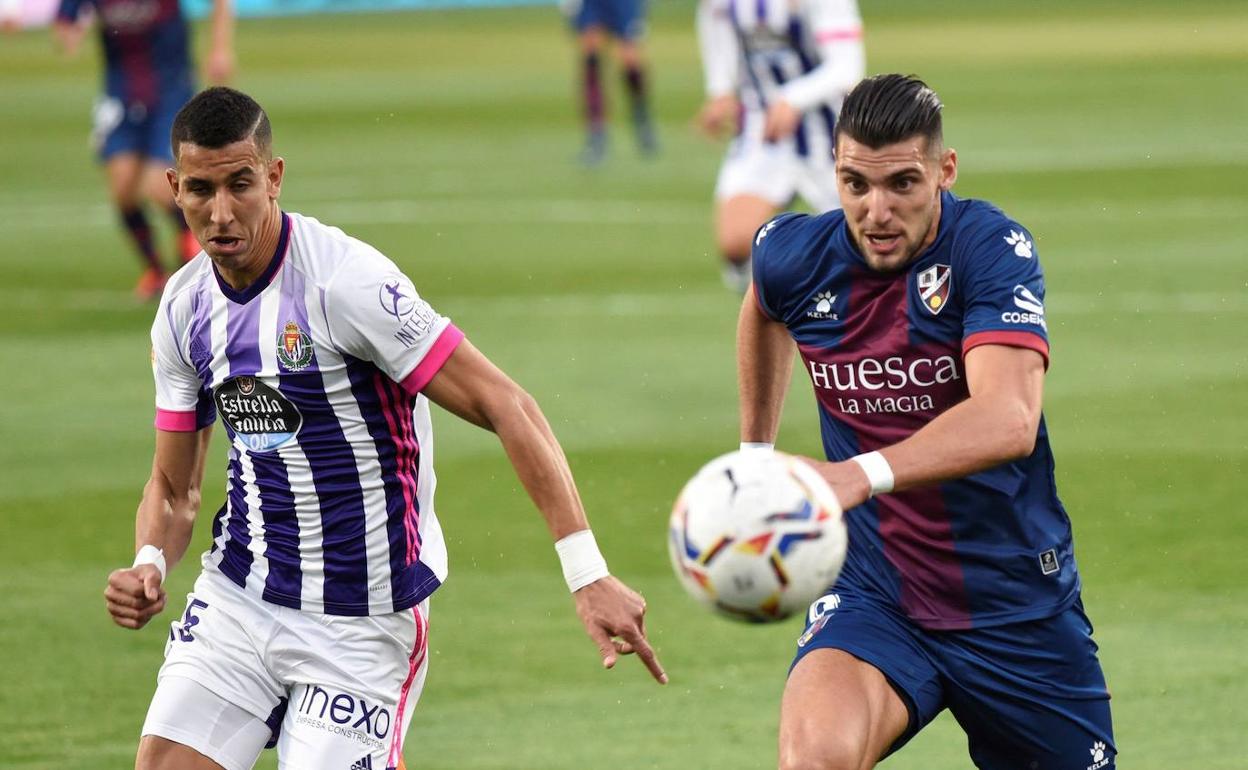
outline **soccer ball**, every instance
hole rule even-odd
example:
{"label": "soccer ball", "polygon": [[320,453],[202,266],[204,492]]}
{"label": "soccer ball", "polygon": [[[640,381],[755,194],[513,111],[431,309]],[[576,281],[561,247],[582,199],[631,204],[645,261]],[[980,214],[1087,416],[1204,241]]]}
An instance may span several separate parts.
{"label": "soccer ball", "polygon": [[760,622],[779,620],[802,610],[825,592],[838,575],[844,560],[848,537],[839,504],[830,487],[814,469],[788,454],[760,449],[731,452],[708,462],[682,489],[671,514],[668,548],[674,570],[684,587],[696,600],[733,619]]}

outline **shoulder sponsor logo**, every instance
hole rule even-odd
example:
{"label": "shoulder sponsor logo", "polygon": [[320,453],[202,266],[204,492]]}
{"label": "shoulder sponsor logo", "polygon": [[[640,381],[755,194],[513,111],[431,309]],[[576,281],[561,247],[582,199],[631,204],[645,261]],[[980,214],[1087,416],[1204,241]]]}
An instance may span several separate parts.
{"label": "shoulder sponsor logo", "polygon": [[292,372],[297,372],[306,369],[312,361],[314,350],[311,338],[293,321],[288,321],[285,325],[283,330],[278,336],[276,356],[278,361],[285,370]]}
{"label": "shoulder sponsor logo", "polygon": [[415,293],[405,280],[396,277],[385,280],[379,288],[378,296],[382,309],[401,323],[413,310],[415,303]]}
{"label": "shoulder sponsor logo", "polygon": [[378,298],[382,310],[398,324],[391,336],[406,348],[414,347],[429,334],[437,317],[431,306],[418,296],[410,281],[403,275],[391,275],[379,285]]}
{"label": "shoulder sponsor logo", "polygon": [[923,306],[934,315],[938,315],[947,303],[951,287],[951,269],[949,265],[937,264],[917,274],[917,284]]}
{"label": "shoulder sponsor logo", "polygon": [[1014,287],[1013,294],[1013,303],[1018,310],[1012,311],[1006,311],[1001,314],[1001,319],[1004,323],[1037,325],[1047,330],[1047,324],[1045,318],[1045,312],[1042,301],[1024,285],[1019,284]]}
{"label": "shoulder sponsor logo", "polygon": [[250,452],[269,452],[277,449],[292,439],[302,426],[302,416],[297,407],[278,391],[250,375],[229,379],[217,389],[214,395],[217,408],[224,422],[233,434],[235,441]]}
{"label": "shoulder sponsor logo", "polygon": [[1022,258],[1031,259],[1034,255],[1032,243],[1023,232],[1018,232],[1011,230],[1009,236],[1004,236],[1003,238],[1007,244],[1013,248],[1015,255]]}
{"label": "shoulder sponsor logo", "polygon": [[840,320],[838,314],[833,312],[833,307],[837,300],[838,295],[833,294],[829,291],[823,291],[815,295],[813,299],[814,308],[806,313],[807,317],[818,319]]}

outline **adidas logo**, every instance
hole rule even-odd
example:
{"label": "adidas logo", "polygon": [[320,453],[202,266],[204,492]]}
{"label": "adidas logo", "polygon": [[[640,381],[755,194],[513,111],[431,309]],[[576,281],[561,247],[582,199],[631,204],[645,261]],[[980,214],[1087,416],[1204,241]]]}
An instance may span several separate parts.
{"label": "adidas logo", "polygon": [[371,760],[371,755],[365,755],[350,766],[349,770],[373,770],[373,764]]}

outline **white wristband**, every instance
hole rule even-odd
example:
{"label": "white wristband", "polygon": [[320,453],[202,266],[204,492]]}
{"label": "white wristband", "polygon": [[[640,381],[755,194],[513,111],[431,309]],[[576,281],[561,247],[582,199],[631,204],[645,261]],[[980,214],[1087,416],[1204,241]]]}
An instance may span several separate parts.
{"label": "white wristband", "polygon": [[894,475],[890,465],[880,452],[874,451],[857,455],[850,459],[858,464],[866,474],[871,487],[871,496],[891,492],[894,487]]}
{"label": "white wristband", "polygon": [[770,451],[774,450],[774,444],[769,442],[741,442],[739,449],[742,451],[753,451],[755,450]]}
{"label": "white wristband", "polygon": [[564,577],[570,591],[575,592],[581,588],[610,574],[605,561],[597,546],[591,530],[585,529],[571,534],[557,541],[555,547],[560,559]]}
{"label": "white wristband", "polygon": [[136,555],[131,568],[146,564],[152,564],[156,566],[160,573],[162,582],[165,580],[167,572],[166,560],[162,550],[152,545],[148,544],[141,547]]}

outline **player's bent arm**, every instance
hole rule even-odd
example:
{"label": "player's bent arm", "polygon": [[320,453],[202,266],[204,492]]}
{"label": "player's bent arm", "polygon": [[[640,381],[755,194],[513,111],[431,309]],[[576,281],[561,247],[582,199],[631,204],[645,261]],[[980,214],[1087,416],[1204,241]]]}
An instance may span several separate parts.
{"label": "player's bent arm", "polygon": [[[1040,352],[1027,348],[998,345],[980,345],[967,352],[965,358],[969,397],[941,414],[905,440],[879,450],[891,468],[894,491],[960,478],[1029,455],[1034,448],[1041,413],[1045,361]],[[831,483],[844,508],[848,508],[863,502],[870,496],[871,486],[862,467],[853,461],[821,464],[820,469]]]}
{"label": "player's bent arm", "polygon": [[138,629],[163,610],[166,598],[163,582],[168,568],[180,561],[187,549],[200,503],[200,493],[211,426],[195,432],[157,431],[156,448],[151,475],[145,487],[136,516],[136,558],[133,566],[115,570],[109,575],[105,591],[106,607],[115,623],[125,628]]}
{"label": "player's bent arm", "polygon": [[205,465],[212,429],[208,426],[195,432],[156,430],[156,447],[151,475],[146,485],[136,518],[136,551],[144,545],[152,545],[163,550],[167,568],[171,570],[183,557],[189,544],[200,505]]}
{"label": "player's bent arm", "polygon": [[[422,391],[429,399],[462,419],[494,432],[499,438],[520,481],[543,516],[555,541],[569,543],[568,535],[588,535],[588,522],[565,455],[535,400],[466,340],[462,340]],[[590,539],[591,549],[601,566],[600,577],[572,589],[577,612],[589,636],[597,644],[605,667],[613,667],[619,654],[637,653],[657,682],[666,683],[667,676],[647,640],[644,627],[645,600],[616,578],[606,574],[605,565]],[[571,560],[561,552],[567,578]]]}
{"label": "player's bent arm", "polygon": [[791,378],[795,346],[786,327],[763,314],[753,291],[748,291],[738,318],[737,343],[738,379],[742,442],[775,443],[784,401]]}

